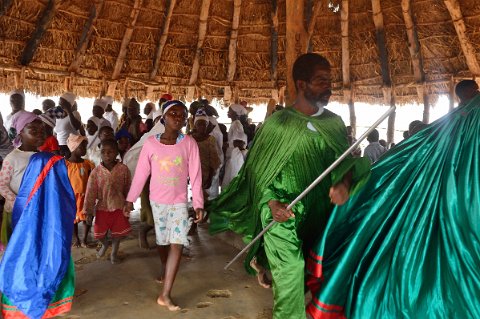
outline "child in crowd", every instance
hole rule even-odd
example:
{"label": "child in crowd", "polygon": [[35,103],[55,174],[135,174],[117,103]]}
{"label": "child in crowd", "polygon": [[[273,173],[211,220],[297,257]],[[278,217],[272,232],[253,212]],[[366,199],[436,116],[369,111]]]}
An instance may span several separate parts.
{"label": "child in crowd", "polygon": [[[74,223],[74,230],[75,242],[72,244],[76,247],[81,247],[86,248],[88,235],[91,227],[91,224],[87,222],[86,217],[83,210],[85,198],[86,189],[89,176],[95,167],[94,163],[88,160],[84,160],[82,157],[86,155],[87,139],[85,136],[70,134],[67,140],[67,145],[71,153],[70,158],[66,161],[67,166],[68,176],[72,186],[75,195],[77,211]],[[83,238],[80,239],[78,231],[78,224],[82,221],[85,227],[85,232]]]}
{"label": "child in crowd", "polygon": [[247,135],[240,131],[235,131],[231,136],[233,143],[233,147],[230,158],[226,163],[225,170],[225,174],[223,178],[222,185],[222,189],[228,186],[233,179],[239,172],[245,160],[247,152],[245,148],[247,144]]}
{"label": "child in crowd", "polygon": [[[97,166],[101,163],[101,151],[100,147],[102,142],[108,140],[114,140],[114,133],[113,129],[109,126],[103,126],[98,129],[96,138],[92,145],[90,145],[90,139],[89,142],[89,146],[87,146],[87,155],[86,157],[90,160]],[[87,130],[90,128],[87,124]]]}
{"label": "child in crowd", "polygon": [[187,207],[187,184],[189,179],[192,187],[193,197],[193,205],[196,215],[195,223],[202,221],[204,212],[202,187],[201,166],[198,146],[193,138],[182,134],[181,129],[185,126],[187,117],[187,108],[182,102],[175,100],[162,104],[163,115],[162,120],[165,126],[165,132],[147,138],[142,149],[124,211],[129,214],[133,208],[133,204],[139,196],[147,179],[150,175],[150,201],[153,213],[156,233],[156,239],[164,273],[164,284],[162,292],[156,302],[172,311],[181,309],[171,300],[171,291],[181,258],[183,246],[188,245],[187,234],[189,230],[189,223]]}
{"label": "child in crowd", "polygon": [[127,130],[122,128],[115,134],[115,138],[116,140],[118,145],[119,153],[121,159],[123,162],[124,156],[130,148],[131,146],[131,141],[132,137],[131,136],[128,132]]}
{"label": "child in crowd", "polygon": [[114,139],[108,139],[101,142],[101,164],[96,167],[92,172],[89,178],[87,186],[84,207],[86,213],[90,216],[95,215],[94,235],[96,240],[100,240],[102,246],[98,252],[96,257],[103,257],[108,247],[107,234],[108,230],[112,239],[112,251],[110,257],[111,264],[119,263],[120,261],[117,255],[119,248],[120,239],[128,235],[131,231],[131,227],[127,217],[124,214],[123,208],[125,200],[131,184],[131,176],[127,166],[117,161],[118,151],[118,145]]}
{"label": "child in crowd", "polygon": [[216,141],[215,137],[207,133],[207,128],[210,120],[204,110],[200,108],[195,115],[194,124],[194,128],[191,135],[197,143],[199,150],[202,173],[202,183],[204,199],[207,199],[209,194],[207,192],[211,185],[215,174],[220,165],[220,160],[216,146]]}
{"label": "child in crowd", "polygon": [[6,246],[12,230],[11,227],[12,216],[11,214],[16,197],[25,171],[31,157],[45,141],[45,131],[43,122],[34,114],[30,112],[21,112],[13,118],[9,132],[9,136],[13,139],[14,150],[5,157],[0,174],[0,193],[5,199],[1,231],[1,241]]}
{"label": "child in crowd", "polygon": [[57,154],[59,153],[59,146],[57,138],[54,136],[53,131],[56,121],[55,109],[49,109],[43,114],[39,115],[39,119],[40,118],[44,124],[45,129],[46,137],[45,141],[43,145],[39,147],[39,151],[50,152]]}

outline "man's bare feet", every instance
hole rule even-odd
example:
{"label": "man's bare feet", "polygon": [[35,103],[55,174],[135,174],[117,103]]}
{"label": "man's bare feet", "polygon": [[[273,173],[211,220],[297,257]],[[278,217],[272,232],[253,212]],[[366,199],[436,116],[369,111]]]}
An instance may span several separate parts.
{"label": "man's bare feet", "polygon": [[258,264],[256,258],[253,258],[250,263],[250,265],[257,273],[257,279],[260,286],[264,288],[268,289],[272,287],[272,283],[270,279],[267,276],[265,268]]}
{"label": "man's bare feet", "polygon": [[157,303],[162,306],[164,306],[168,308],[168,310],[172,311],[176,311],[181,310],[181,308],[173,303],[173,302],[170,297],[162,296],[160,295],[157,299]]}
{"label": "man's bare feet", "polygon": [[161,284],[164,282],[165,275],[165,271],[163,269],[160,274],[160,276],[159,276],[155,279],[156,283]]}
{"label": "man's bare feet", "polygon": [[72,248],[73,247],[79,248],[81,246],[80,241],[80,239],[76,239],[72,244]]}
{"label": "man's bare feet", "polygon": [[107,245],[102,244],[101,248],[100,249],[97,253],[96,256],[97,254],[97,258],[100,258],[104,256],[108,247]]}

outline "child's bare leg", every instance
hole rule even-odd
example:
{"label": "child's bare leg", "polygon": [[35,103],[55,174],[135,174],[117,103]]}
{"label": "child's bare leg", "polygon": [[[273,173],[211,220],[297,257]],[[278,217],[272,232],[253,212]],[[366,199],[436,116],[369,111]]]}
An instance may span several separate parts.
{"label": "child's bare leg", "polygon": [[74,247],[80,247],[80,240],[78,230],[78,223],[74,223],[74,232],[75,240],[73,244]]}
{"label": "child's bare leg", "polygon": [[85,228],[84,236],[81,242],[81,246],[85,248],[87,247],[87,242],[88,234],[91,228],[91,225],[90,225],[84,221],[83,224]]}
{"label": "child's bare leg", "polygon": [[161,262],[161,266],[160,277],[155,280],[159,283],[163,283],[165,276],[165,270],[167,262],[168,256],[169,251],[170,247],[169,245],[164,245],[160,246],[157,246],[157,250],[159,254]]}
{"label": "child's bare leg", "polygon": [[158,297],[157,302],[160,305],[165,306],[171,311],[181,310],[180,306],[175,305],[171,298],[171,292],[173,285],[179,266],[182,253],[183,245],[175,244],[171,244],[169,250],[168,257],[165,270],[165,280],[162,292],[160,296]]}
{"label": "child's bare leg", "polygon": [[146,224],[141,225],[139,231],[139,246],[140,248],[149,249],[149,245],[147,239],[147,234],[152,228],[153,230],[153,226],[149,225],[145,223]]}
{"label": "child's bare leg", "polygon": [[112,238],[112,251],[110,256],[110,260],[112,264],[116,264],[120,262],[120,261],[117,254],[118,254],[119,247],[120,241],[121,238]]}
{"label": "child's bare leg", "polygon": [[104,256],[106,251],[108,247],[108,243],[107,238],[106,236],[98,240],[100,241],[102,245],[100,249],[97,253],[97,257],[99,258]]}
{"label": "child's bare leg", "polygon": [[258,263],[255,257],[251,260],[250,265],[257,273],[257,279],[260,286],[267,289],[272,287],[272,283],[270,279],[267,276],[265,268]]}

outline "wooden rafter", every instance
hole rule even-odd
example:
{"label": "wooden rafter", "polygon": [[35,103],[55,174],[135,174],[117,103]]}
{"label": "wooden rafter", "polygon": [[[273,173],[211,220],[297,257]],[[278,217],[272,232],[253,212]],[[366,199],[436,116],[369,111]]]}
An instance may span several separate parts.
{"label": "wooden rafter", "polygon": [[296,93],[295,84],[292,77],[292,71],[294,62],[299,55],[304,52],[306,43],[307,33],[304,24],[304,0],[286,0],[286,43],[285,54],[287,70],[287,89],[288,93],[287,100],[287,104],[292,103],[296,97]]}
{"label": "wooden rafter", "polygon": [[13,0],[4,0],[0,5],[0,16],[3,16],[10,7],[13,2]]}
{"label": "wooden rafter", "polygon": [[404,20],[406,28],[410,54],[412,63],[415,80],[418,84],[416,88],[418,97],[420,101],[423,101],[424,107],[423,121],[428,124],[429,120],[429,112],[430,106],[428,92],[425,86],[425,74],[423,66],[423,60],[420,49],[420,45],[413,15],[411,0],[402,0],[401,3]]}
{"label": "wooden rafter", "polygon": [[170,24],[171,19],[174,8],[176,4],[176,0],[170,0],[169,3],[168,9],[165,16],[162,29],[160,38],[156,48],[156,51],[153,66],[149,76],[150,79],[154,79],[157,74],[159,67],[161,58],[168,36]]}
{"label": "wooden rafter", "polygon": [[197,81],[200,65],[200,57],[202,53],[202,49],[206,34],[207,28],[207,19],[209,14],[209,10],[211,2],[211,0],[202,0],[202,5],[199,20],[198,42],[197,43],[196,51],[192,67],[192,71],[191,76],[189,82],[190,85],[195,85]]}
{"label": "wooden rafter", "polygon": [[459,2],[456,0],[443,0],[450,14],[461,46],[462,51],[465,57],[467,65],[471,73],[476,77],[480,76],[480,67],[477,59],[476,58],[476,53],[474,48],[466,33],[466,28]]}
{"label": "wooden rafter", "polygon": [[311,15],[308,23],[306,39],[305,40],[305,48],[304,46],[303,51],[305,54],[308,50],[310,46],[311,37],[312,37],[315,27],[317,18],[319,16],[321,7],[322,1],[317,1],[313,6]]}
{"label": "wooden rafter", "polygon": [[350,125],[352,128],[353,135],[355,136],[356,130],[356,118],[353,98],[354,94],[351,86],[350,65],[349,37],[349,0],[342,0],[340,13],[341,17],[341,35],[342,57],[342,75],[344,98],[349,107],[350,119]]}
{"label": "wooden rafter", "polygon": [[242,0],[234,0],[234,7],[232,23],[232,27],[230,37],[229,49],[228,58],[228,63],[227,82],[233,82],[236,70],[237,58],[237,53],[236,55],[237,48],[238,32],[240,17],[241,6]]}
{"label": "wooden rafter", "polygon": [[[372,10],[374,23],[376,31],[376,37],[380,60],[383,86],[382,88],[385,104],[392,106],[395,106],[395,99],[391,80],[387,47],[386,46],[384,25],[383,14],[380,2],[380,0],[372,0]],[[389,117],[387,133],[387,143],[389,144],[393,142],[394,137],[395,111]]]}
{"label": "wooden rafter", "polygon": [[119,52],[112,74],[111,79],[112,81],[109,86],[108,94],[113,96],[116,86],[116,81],[119,77],[124,64],[127,52],[128,46],[131,40],[136,22],[138,17],[143,0],[135,0],[129,19],[122,41]]}
{"label": "wooden rafter", "polygon": [[58,7],[58,3],[54,0],[49,0],[46,7],[42,13],[40,18],[37,23],[36,28],[26,45],[20,59],[20,64],[26,66],[30,63],[38,47],[43,36],[50,25],[54,17]]}
{"label": "wooden rafter", "polygon": [[99,0],[91,6],[88,19],[85,23],[80,39],[76,49],[74,58],[68,69],[70,73],[71,72],[76,73],[80,67],[83,61],[84,56],[94,29],[93,27],[98,17],[101,13],[103,9],[104,4],[104,0]]}
{"label": "wooden rafter", "polygon": [[276,84],[278,76],[277,70],[278,58],[278,29],[279,25],[278,14],[278,5],[277,0],[272,0],[272,13],[271,18],[272,16],[271,35],[272,33],[271,40],[271,53],[270,51],[271,59],[270,79]]}

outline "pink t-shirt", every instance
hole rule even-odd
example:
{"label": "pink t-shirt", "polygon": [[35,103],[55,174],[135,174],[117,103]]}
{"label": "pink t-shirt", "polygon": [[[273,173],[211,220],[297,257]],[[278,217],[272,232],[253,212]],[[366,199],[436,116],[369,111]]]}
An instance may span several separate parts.
{"label": "pink t-shirt", "polygon": [[172,145],[166,145],[161,143],[153,136],[147,138],[141,151],[130,190],[127,197],[127,201],[135,202],[139,196],[147,179],[151,174],[150,185],[150,200],[159,204],[175,204],[188,202],[187,193],[188,178],[190,178],[193,196],[193,205],[194,209],[203,208],[204,202],[202,187],[202,182],[201,165],[198,146],[195,140],[191,137],[187,135],[178,144]]}

